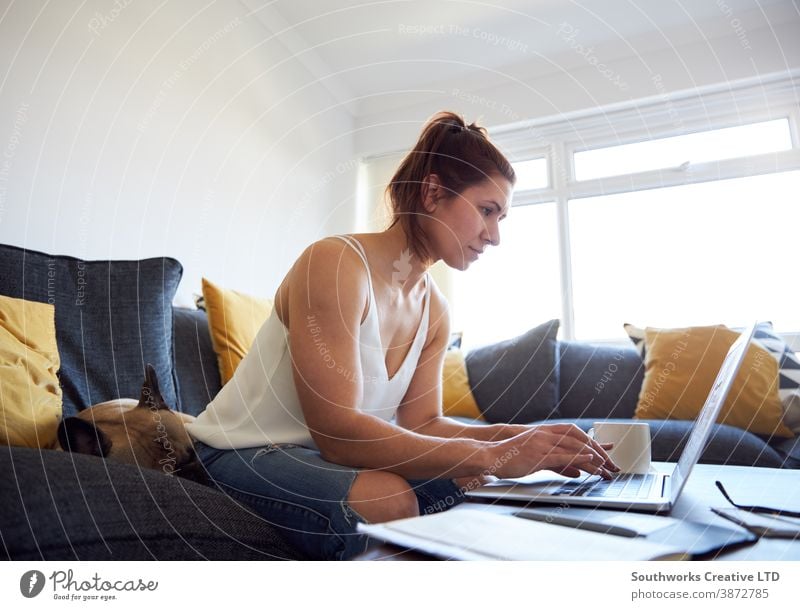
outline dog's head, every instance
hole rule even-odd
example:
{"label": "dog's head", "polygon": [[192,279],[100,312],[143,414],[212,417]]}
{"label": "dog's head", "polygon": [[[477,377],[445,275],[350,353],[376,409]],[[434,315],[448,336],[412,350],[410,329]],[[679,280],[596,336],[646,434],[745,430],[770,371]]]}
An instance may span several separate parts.
{"label": "dog's head", "polygon": [[93,455],[177,475],[200,482],[207,483],[205,472],[196,456],[192,442],[184,427],[184,423],[193,421],[194,417],[171,410],[160,393],[158,379],[154,368],[148,364],[139,402],[134,399],[122,399],[100,403],[82,411],[76,416],[64,419],[58,427],[58,440],[63,450]]}

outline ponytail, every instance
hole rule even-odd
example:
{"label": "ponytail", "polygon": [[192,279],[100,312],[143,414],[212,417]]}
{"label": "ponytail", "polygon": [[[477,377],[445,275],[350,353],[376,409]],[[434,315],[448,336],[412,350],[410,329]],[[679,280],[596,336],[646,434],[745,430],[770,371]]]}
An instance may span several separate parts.
{"label": "ponytail", "polygon": [[502,153],[489,141],[487,130],[474,122],[467,125],[462,117],[452,112],[444,111],[436,114],[426,123],[415,146],[402,161],[386,189],[392,209],[393,219],[390,227],[398,223],[402,225],[414,254],[424,261],[431,257],[425,246],[425,235],[419,221],[421,216],[426,214],[423,204],[429,186],[425,178],[432,174],[438,175],[446,199],[457,196],[470,187],[490,179],[499,174],[513,185],[517,180],[512,166]]}

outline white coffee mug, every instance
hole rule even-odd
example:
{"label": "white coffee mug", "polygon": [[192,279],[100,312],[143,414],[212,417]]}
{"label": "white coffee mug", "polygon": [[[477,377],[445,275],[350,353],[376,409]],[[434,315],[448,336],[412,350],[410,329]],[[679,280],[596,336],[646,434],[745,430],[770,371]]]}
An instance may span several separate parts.
{"label": "white coffee mug", "polygon": [[595,422],[593,427],[589,432],[589,436],[593,437],[598,443],[614,443],[613,448],[608,451],[610,459],[625,473],[644,474],[650,472],[651,458],[651,440],[649,424],[641,422]]}

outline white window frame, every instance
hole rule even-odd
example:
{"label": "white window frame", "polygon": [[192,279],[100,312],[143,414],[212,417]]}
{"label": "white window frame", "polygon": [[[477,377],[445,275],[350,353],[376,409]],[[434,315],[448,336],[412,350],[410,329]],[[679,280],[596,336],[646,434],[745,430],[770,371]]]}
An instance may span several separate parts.
{"label": "white window frame", "polygon": [[[545,156],[548,160],[549,185],[545,188],[515,193],[512,205],[519,206],[555,202],[557,209],[562,302],[561,336],[567,340],[575,340],[574,306],[568,200],[780,172],[800,169],[800,70],[735,83],[682,95],[662,96],[561,117],[513,124],[491,130],[493,140],[513,162]],[[574,179],[573,153],[587,150],[729,127],[782,118],[788,118],[793,149],[779,152],[580,181]],[[794,351],[800,351],[800,330],[782,335]],[[619,344],[619,340],[593,340],[593,343]]]}

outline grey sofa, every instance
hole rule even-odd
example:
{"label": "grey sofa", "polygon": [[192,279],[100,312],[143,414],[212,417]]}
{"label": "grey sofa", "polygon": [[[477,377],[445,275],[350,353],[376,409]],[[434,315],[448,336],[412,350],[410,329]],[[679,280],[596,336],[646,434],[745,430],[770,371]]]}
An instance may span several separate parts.
{"label": "grey sofa", "polygon": [[[303,555],[285,543],[277,530],[217,490],[181,478],[89,456],[59,451],[0,446],[0,558],[16,560],[233,560],[304,559]],[[173,309],[174,362],[178,380],[179,402],[181,411],[198,414],[221,387],[205,314],[201,311]]]}
{"label": "grey sofa", "polygon": [[[285,543],[278,531],[216,490],[183,479],[83,455],[3,446],[0,450],[0,537],[2,558],[28,560],[263,559],[303,559],[302,555]],[[599,419],[628,419],[633,414],[642,378],[641,360],[635,350],[603,347],[577,342],[559,342],[559,421],[573,421],[586,430]],[[173,310],[175,363],[182,411],[198,414],[221,387],[204,311],[177,309]],[[774,467],[800,467],[797,439],[776,442],[727,426],[718,426],[701,460],[705,462]],[[654,459],[672,460],[686,440],[688,423],[651,421]],[[596,386],[613,361],[618,367],[599,395]]]}
{"label": "grey sofa", "polygon": [[[641,357],[634,348],[606,347],[571,341],[559,341],[557,347],[558,354],[559,392],[558,406],[560,418],[575,423],[586,431],[598,420],[629,419],[633,417],[644,375]],[[780,468],[800,468],[800,437],[788,439],[760,436],[728,425],[717,425],[701,458],[701,463],[723,464]],[[676,461],[688,437],[691,422],[678,421],[644,420],[650,424],[653,459],[657,461]]]}
{"label": "grey sofa", "polygon": [[[90,456],[55,451],[0,446],[0,557],[15,560],[81,560],[212,559],[217,560],[300,559],[304,557],[282,539],[279,531],[217,490],[183,479]],[[636,350],[600,347],[578,342],[559,342],[555,345],[556,365],[550,372],[552,395],[558,402],[550,414],[560,420],[574,421],[586,429],[599,419],[624,419],[632,417],[642,379],[642,365]],[[220,379],[204,311],[171,308],[164,309],[169,323],[167,346],[171,356],[177,409],[197,415],[220,389]],[[724,426],[718,426],[702,460],[706,462],[800,468],[800,446],[796,439],[776,441]],[[686,439],[688,427],[685,422],[652,422],[654,459],[672,460]],[[6,257],[0,261],[0,272],[12,273],[23,265],[30,266],[33,254],[6,247]],[[88,267],[71,259],[64,262],[75,267],[62,273],[70,287],[81,286],[72,280],[86,276]],[[31,282],[21,288],[5,276],[5,293],[29,298]],[[99,311],[111,316],[111,326],[119,323],[104,294]],[[77,383],[73,373],[62,368],[62,388]],[[93,279],[97,281],[115,274],[105,262]],[[536,394],[541,386],[522,383],[517,390]],[[140,383],[141,373],[132,371],[130,384]],[[58,290],[43,276],[43,286],[57,294]],[[614,375],[605,375],[612,361],[615,365]],[[596,383],[606,376],[601,393]],[[135,270],[140,273],[143,267],[137,260]],[[20,255],[14,263],[7,257]],[[523,410],[516,419],[526,418]],[[53,259],[42,259],[49,266]],[[72,394],[80,400],[80,391]]]}
{"label": "grey sofa", "polygon": [[[515,338],[470,350],[466,357],[466,365],[470,386],[484,420],[464,420],[471,423],[499,423],[571,422],[587,431],[599,420],[628,420],[633,418],[644,378],[643,358],[632,344],[619,346],[598,345],[584,342],[556,340],[560,321],[555,319],[544,323]],[[701,458],[702,463],[783,468],[800,468],[800,437],[786,438],[760,436],[728,425],[716,425]],[[691,431],[691,421],[646,420],[651,429],[652,456],[655,461],[677,461]]]}

